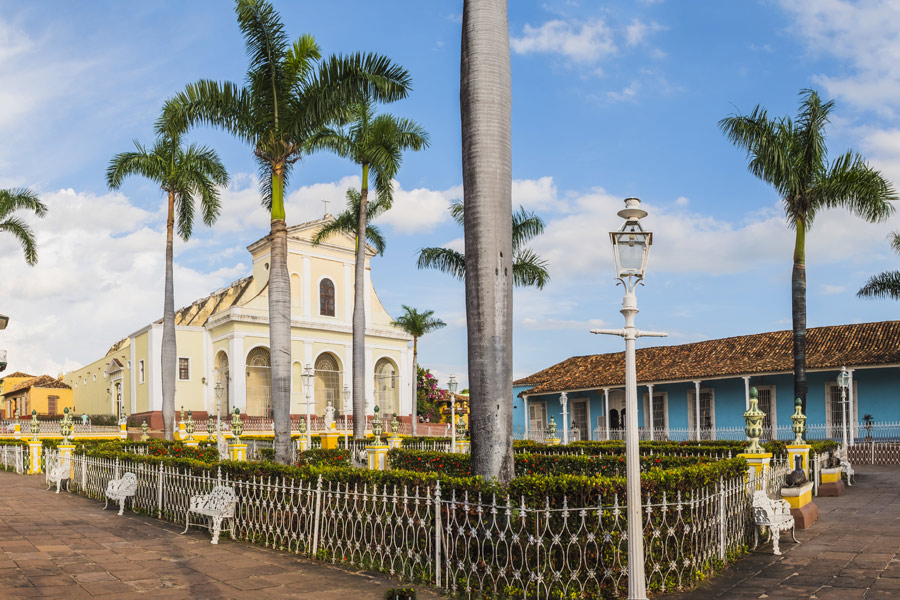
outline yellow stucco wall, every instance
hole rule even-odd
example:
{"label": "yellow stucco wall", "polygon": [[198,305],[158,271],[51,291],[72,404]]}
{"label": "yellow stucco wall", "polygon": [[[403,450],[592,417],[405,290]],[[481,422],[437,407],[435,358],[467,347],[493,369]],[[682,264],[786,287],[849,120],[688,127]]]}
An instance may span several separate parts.
{"label": "yellow stucco wall", "polygon": [[[130,412],[130,341],[126,341],[116,351],[85,366],[80,369],[64,374],[63,381],[71,387],[76,412],[90,414],[115,414],[115,407],[111,399],[112,387],[121,377],[122,392],[127,412]],[[111,377],[106,375],[109,365],[114,357],[123,365],[120,373],[116,373]]]}
{"label": "yellow stucco wall", "polygon": [[72,412],[74,409],[72,390],[61,388],[42,388],[36,387],[24,390],[20,393],[14,392],[8,399],[14,399],[21,404],[21,414],[24,416],[30,415],[32,410],[36,410],[38,414],[43,415],[51,414],[48,408],[50,396],[57,396],[57,410],[52,414],[61,415],[67,406]]}
{"label": "yellow stucco wall", "polygon": [[[146,331],[134,337],[133,343],[135,348],[135,362],[134,366],[135,372],[135,412],[145,412],[149,410],[150,404],[150,387],[149,374],[151,370],[151,360],[149,344],[149,332]],[[143,381],[140,373],[143,362]]]}
{"label": "yellow stucco wall", "polygon": [[[183,406],[185,410],[205,411],[206,374],[203,347],[205,342],[204,337],[204,332],[199,330],[176,328],[176,349],[177,347],[175,406],[177,412]],[[189,371],[187,379],[181,379],[180,369],[180,358],[187,358],[189,362]]]}

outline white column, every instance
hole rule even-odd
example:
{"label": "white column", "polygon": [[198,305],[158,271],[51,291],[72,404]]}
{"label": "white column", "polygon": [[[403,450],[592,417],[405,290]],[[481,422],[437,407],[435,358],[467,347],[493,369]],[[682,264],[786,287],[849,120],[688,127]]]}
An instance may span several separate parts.
{"label": "white column", "polygon": [[367,265],[364,274],[364,303],[365,313],[367,316],[366,327],[371,320],[367,317],[372,314],[371,309],[371,294],[372,296],[371,272]]}
{"label": "white column", "polygon": [[138,368],[137,362],[135,356],[135,348],[136,344],[133,336],[130,345],[130,356],[131,368],[129,369],[130,373],[130,384],[129,389],[130,403],[130,409],[129,414],[134,414],[136,411],[136,377],[135,373]]}
{"label": "white column", "polygon": [[654,403],[653,394],[654,384],[648,384],[648,418],[650,434],[649,436],[649,440],[652,441],[654,440],[654,421],[653,416],[654,412],[653,409]]}
{"label": "white column", "polygon": [[[367,349],[365,353],[365,358],[366,362],[365,369],[364,396],[367,400],[367,406],[371,403],[372,408],[374,408],[375,392],[374,385],[374,367],[372,351]],[[374,412],[367,412],[367,414],[374,415]],[[379,408],[383,410],[384,406]],[[381,417],[385,417],[383,413]]]}
{"label": "white column", "polygon": [[354,299],[353,271],[353,267],[351,263],[344,263],[343,271],[344,273],[344,282],[342,292],[344,300],[344,320],[348,322],[352,322],[353,303]]}
{"label": "white column", "polygon": [[700,435],[700,387],[701,381],[697,380],[698,381],[694,381],[695,389],[695,420],[696,440],[699,441],[701,436]]}
{"label": "white column", "polygon": [[146,377],[150,384],[150,411],[162,411],[162,405],[161,372],[160,364],[161,356],[161,343],[162,335],[161,326],[152,326],[148,331],[148,339],[149,353],[147,363],[145,366],[146,372]]}
{"label": "white column", "polygon": [[302,267],[302,292],[303,296],[301,301],[304,318],[308,319],[311,315],[311,307],[313,295],[311,289],[311,261],[309,256],[303,256]]}
{"label": "white column", "polygon": [[529,435],[530,418],[528,400],[528,395],[523,396],[524,403],[525,419],[524,438],[529,439],[528,435]]}
{"label": "white column", "polygon": [[609,409],[609,389],[604,387],[604,408],[605,418],[606,440],[610,440],[610,430]]}
{"label": "white column", "polygon": [[246,412],[247,408],[246,387],[246,365],[244,353],[244,339],[242,335],[235,334],[229,341],[231,357],[232,363],[229,365],[232,376],[232,396],[233,400],[232,409],[239,408],[242,412]]}
{"label": "white column", "polygon": [[853,446],[856,435],[857,423],[857,419],[855,418],[854,405],[855,401],[853,373],[854,373],[854,369],[847,369],[850,376],[848,392],[848,403],[847,408],[848,416],[847,416],[850,435],[849,445]]}
{"label": "white column", "polygon": [[[750,376],[745,376],[741,378],[744,380],[745,392],[745,410],[749,410],[750,406]],[[774,422],[771,415],[770,417],[770,421]]]}

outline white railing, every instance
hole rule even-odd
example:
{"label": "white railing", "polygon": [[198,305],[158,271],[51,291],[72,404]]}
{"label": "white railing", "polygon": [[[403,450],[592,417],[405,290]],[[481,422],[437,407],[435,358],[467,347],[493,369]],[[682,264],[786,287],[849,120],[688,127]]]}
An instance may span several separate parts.
{"label": "white railing", "polygon": [[900,442],[878,441],[874,439],[869,442],[860,442],[848,448],[848,459],[851,464],[892,465],[900,465]]}
{"label": "white railing", "polygon": [[[97,433],[108,433],[117,432],[120,430],[118,425],[93,425],[89,422],[85,425],[78,417],[73,422],[73,435]],[[54,435],[61,436],[60,420],[39,420],[39,435]],[[0,433],[5,433],[10,434],[15,432],[15,420],[5,419],[0,421]],[[31,436],[31,418],[25,418],[19,420],[21,436],[26,437]]]}

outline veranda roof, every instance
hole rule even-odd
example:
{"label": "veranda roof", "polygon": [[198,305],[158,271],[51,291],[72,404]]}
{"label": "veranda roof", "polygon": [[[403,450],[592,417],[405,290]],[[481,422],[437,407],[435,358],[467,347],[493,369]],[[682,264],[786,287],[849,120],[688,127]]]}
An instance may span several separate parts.
{"label": "veranda roof", "polygon": [[[793,372],[792,330],[779,331],[703,341],[689,344],[643,348],[636,351],[637,379],[639,383],[656,383],[769,373]],[[856,367],[900,364],[900,321],[879,322],[811,328],[807,329],[807,369],[839,369],[843,366]],[[514,382],[516,386],[530,385],[534,387],[521,394],[533,395],[569,390],[624,386],[624,352],[573,357]]]}
{"label": "veranda roof", "polygon": [[71,389],[71,387],[58,379],[48,375],[43,375],[22,382],[18,385],[3,393],[4,396],[19,391],[31,388],[60,389]]}

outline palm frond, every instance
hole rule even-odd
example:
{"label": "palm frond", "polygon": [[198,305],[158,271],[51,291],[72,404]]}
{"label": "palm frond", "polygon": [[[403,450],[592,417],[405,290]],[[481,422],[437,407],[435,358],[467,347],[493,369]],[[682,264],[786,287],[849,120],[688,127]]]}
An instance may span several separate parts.
{"label": "palm frond", "polygon": [[463,200],[458,198],[452,199],[448,209],[452,218],[460,227],[464,228],[464,213],[465,209]]}
{"label": "palm frond", "polygon": [[278,14],[270,4],[264,0],[237,0],[235,7],[239,27],[244,36],[247,53],[250,59],[249,73],[261,73],[274,81],[282,74],[284,59],[288,44],[283,25]]}
{"label": "palm frond", "polygon": [[827,154],[824,129],[829,121],[829,115],[834,106],[834,101],[830,100],[823,103],[817,92],[811,89],[802,89],[799,94],[801,98],[800,110],[798,114],[796,131],[798,147],[798,160],[796,164],[800,181],[807,185],[813,182],[817,173],[826,162]]}
{"label": "palm frond", "polygon": [[896,253],[900,254],[900,232],[893,232],[891,235],[891,247]]}
{"label": "palm frond", "polygon": [[542,218],[520,206],[518,211],[513,214],[512,223],[513,223],[512,244],[514,250],[521,247],[530,240],[544,232],[545,224]]}
{"label": "palm frond", "polygon": [[383,256],[386,248],[386,240],[381,231],[376,225],[367,225],[366,230],[366,236],[367,242],[371,244],[375,249],[377,254]]}
{"label": "palm frond", "polygon": [[752,174],[775,187],[784,198],[790,196],[792,191],[799,188],[789,149],[792,136],[792,126],[789,121],[770,120],[765,110],[757,106],[749,116],[737,114],[720,120],[718,126],[732,143],[745,151],[750,160],[748,167]]}
{"label": "palm frond", "polygon": [[465,258],[463,254],[450,248],[438,247],[420,248],[417,264],[417,268],[422,269],[429,268],[441,271],[461,280],[465,277]]}
{"label": "palm frond", "polygon": [[824,177],[815,182],[810,195],[814,200],[808,207],[809,216],[808,221],[812,221],[818,209],[841,207],[870,222],[878,222],[883,221],[892,215],[895,209],[892,203],[897,199],[897,194],[890,182],[879,172],[869,167],[859,155],[849,151],[833,162]]}
{"label": "palm frond", "polygon": [[138,142],[134,141],[136,151],[119,153],[112,158],[106,172],[107,185],[111,189],[119,189],[125,178],[131,175],[139,175],[164,187],[167,179],[170,160],[167,160],[168,156],[157,153],[150,152]]}
{"label": "palm frond", "polygon": [[257,139],[261,134],[260,128],[254,118],[249,93],[246,89],[231,82],[220,82],[209,80],[200,80],[192,84],[188,84],[183,91],[178,93],[166,102],[156,125],[157,134],[170,135],[174,132],[184,133],[192,126],[204,124],[220,128],[248,143],[255,144]]}
{"label": "palm frond", "polygon": [[309,34],[302,34],[286,53],[284,61],[285,80],[294,88],[299,85],[313,72],[315,65],[321,58],[321,50],[313,36]]}
{"label": "palm frond", "polygon": [[47,206],[40,199],[37,193],[27,188],[15,188],[11,189],[0,189],[0,219],[4,218],[18,210],[27,210],[32,212],[37,216],[43,218],[47,213]]}
{"label": "palm frond", "polygon": [[22,247],[26,262],[30,266],[34,266],[37,262],[37,246],[33,230],[29,227],[25,221],[17,217],[10,217],[0,222],[0,232],[7,232],[12,234],[19,242]]}
{"label": "palm frond", "polygon": [[865,285],[857,291],[857,297],[880,298],[888,298],[896,300],[900,300],[900,271],[887,271],[871,277]]}
{"label": "palm frond", "polygon": [[446,324],[443,320],[433,317],[435,311],[431,310],[419,311],[406,305],[402,305],[403,314],[393,321],[393,325],[403,330],[408,334],[416,339],[420,338],[426,334],[446,326]]}
{"label": "palm frond", "polygon": [[538,256],[533,250],[527,248],[522,250],[515,250],[513,258],[513,284],[519,287],[535,287],[540,290],[550,281],[550,277],[547,267],[547,261]]}

